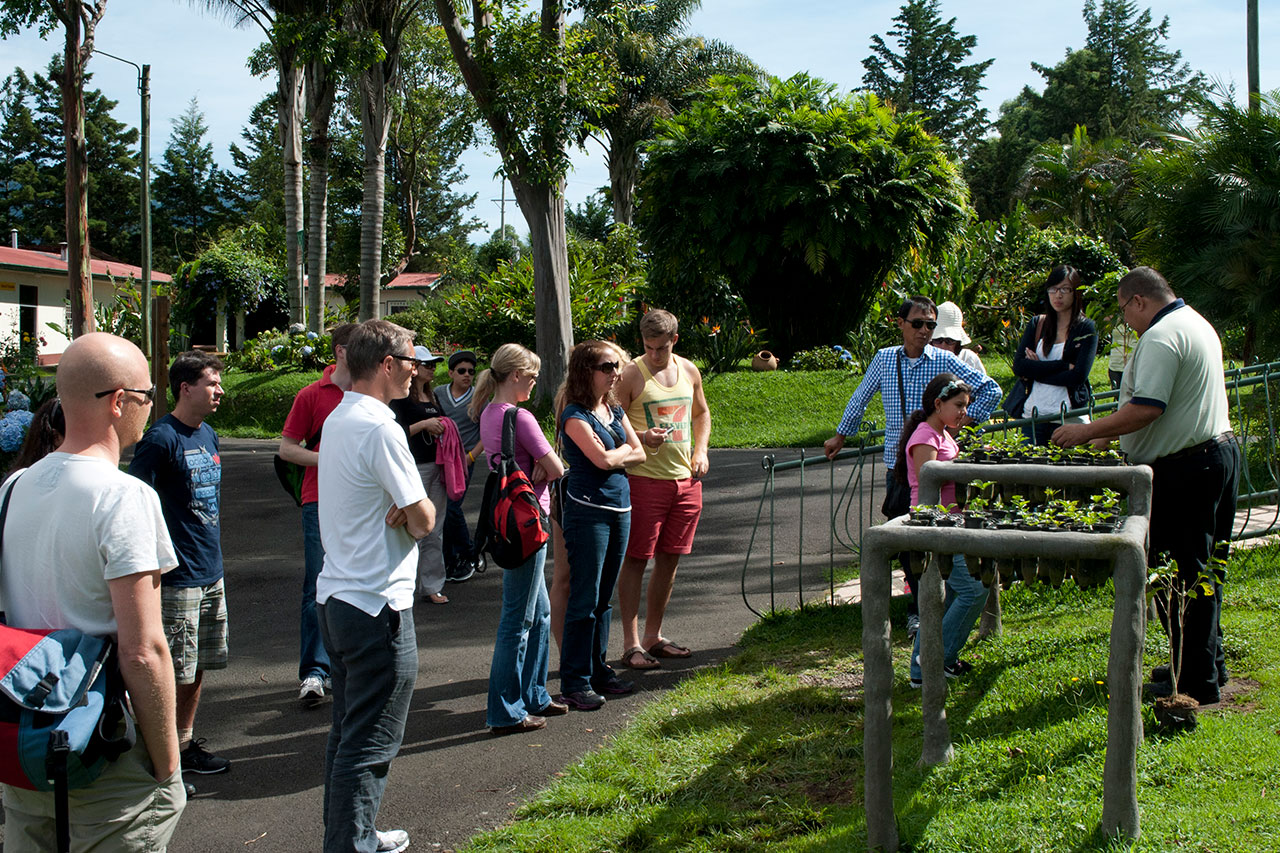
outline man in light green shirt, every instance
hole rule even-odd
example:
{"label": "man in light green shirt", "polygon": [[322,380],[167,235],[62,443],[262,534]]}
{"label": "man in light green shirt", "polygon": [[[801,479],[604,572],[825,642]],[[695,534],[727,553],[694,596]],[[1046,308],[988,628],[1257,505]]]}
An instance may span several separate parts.
{"label": "man in light green shirt", "polygon": [[[1164,277],[1149,267],[1137,267],[1118,282],[1117,298],[1124,320],[1140,337],[1122,377],[1119,410],[1090,424],[1066,424],[1055,431],[1051,439],[1060,446],[1073,446],[1089,441],[1107,443],[1116,436],[1131,462],[1149,464],[1154,472],[1149,543],[1149,565],[1158,565],[1166,554],[1177,562],[1181,582],[1191,585],[1208,567],[1211,556],[1226,557],[1233,528],[1241,455],[1230,428],[1220,338],[1207,320],[1175,296]],[[1161,613],[1181,662],[1176,688],[1204,705],[1217,703],[1227,678],[1222,651],[1220,616],[1222,573],[1213,569],[1214,595],[1190,600],[1181,626]],[[1167,696],[1175,690],[1168,671],[1156,670],[1149,692]]]}

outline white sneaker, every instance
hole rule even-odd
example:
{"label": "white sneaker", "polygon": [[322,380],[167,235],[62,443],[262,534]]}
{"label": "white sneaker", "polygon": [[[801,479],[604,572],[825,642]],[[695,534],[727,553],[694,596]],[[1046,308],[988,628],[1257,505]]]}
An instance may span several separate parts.
{"label": "white sneaker", "polygon": [[319,676],[312,675],[305,678],[301,683],[299,698],[304,707],[312,708],[317,706],[323,701],[325,694],[325,686],[323,681]]}
{"label": "white sneaker", "polygon": [[388,831],[375,831],[377,839],[376,853],[400,853],[408,847],[410,842],[408,833],[403,830],[390,830]]}

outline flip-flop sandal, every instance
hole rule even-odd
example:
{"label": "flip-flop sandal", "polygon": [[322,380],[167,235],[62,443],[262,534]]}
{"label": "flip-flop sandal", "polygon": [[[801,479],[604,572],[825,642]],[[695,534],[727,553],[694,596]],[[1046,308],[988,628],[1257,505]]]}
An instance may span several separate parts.
{"label": "flip-flop sandal", "polygon": [[449,601],[448,597],[441,593],[427,595],[427,599],[431,604],[440,605],[447,604]]}
{"label": "flip-flop sandal", "polygon": [[661,639],[648,648],[648,654],[656,658],[666,658],[681,659],[691,657],[692,653],[690,649],[681,646],[667,639]]}
{"label": "flip-flop sandal", "polygon": [[[649,670],[661,667],[661,663],[647,652],[640,645],[629,649],[625,652],[621,659],[621,664],[626,668],[633,670]],[[640,662],[635,664],[636,655],[640,657]]]}

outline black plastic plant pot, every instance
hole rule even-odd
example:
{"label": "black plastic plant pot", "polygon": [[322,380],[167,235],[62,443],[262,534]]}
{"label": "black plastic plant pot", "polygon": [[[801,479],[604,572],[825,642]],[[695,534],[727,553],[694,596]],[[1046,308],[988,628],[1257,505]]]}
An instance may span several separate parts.
{"label": "black plastic plant pot", "polygon": [[933,522],[933,513],[929,510],[915,510],[910,513],[908,523],[915,526],[932,526]]}
{"label": "black plastic plant pot", "polygon": [[967,529],[981,529],[987,519],[987,514],[977,511],[966,511],[964,514],[964,527]]}
{"label": "black plastic plant pot", "polygon": [[955,527],[960,519],[958,517],[949,513],[936,517],[935,526],[940,527]]}

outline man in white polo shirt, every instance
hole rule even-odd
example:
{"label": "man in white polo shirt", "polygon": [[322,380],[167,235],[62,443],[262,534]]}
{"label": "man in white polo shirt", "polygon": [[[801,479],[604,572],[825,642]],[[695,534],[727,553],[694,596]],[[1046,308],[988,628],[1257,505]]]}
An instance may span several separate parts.
{"label": "man in white polo shirt", "polygon": [[316,595],[322,638],[331,662],[333,717],[325,763],[324,848],[325,852],[397,853],[409,845],[404,831],[376,832],[374,825],[391,762],[401,743],[418,667],[416,641],[412,612],[417,564],[416,540],[427,536],[436,520],[404,435],[387,404],[406,395],[415,372],[412,332],[382,320],[369,320],[353,331],[346,347],[346,361],[353,385],[326,420],[318,467],[319,521],[325,555]]}
{"label": "man in white polo shirt", "polygon": [[[1208,567],[1210,556],[1226,557],[1232,532],[1241,459],[1229,422],[1220,338],[1210,323],[1174,295],[1165,279],[1153,268],[1137,267],[1119,281],[1117,296],[1123,319],[1140,337],[1124,372],[1120,388],[1120,408],[1113,414],[1089,424],[1071,424],[1058,428],[1051,439],[1060,446],[1073,446],[1090,440],[1105,441],[1117,436],[1130,462],[1149,464],[1154,471],[1148,565],[1157,565],[1165,553],[1177,561],[1181,581],[1190,584]],[[1214,595],[1190,600],[1181,630],[1176,619],[1165,619],[1175,647],[1183,649],[1177,689],[1204,705],[1217,703],[1228,677],[1223,658],[1220,620],[1223,573],[1213,568]],[[1175,689],[1166,668],[1156,670],[1148,692],[1167,696]]]}

